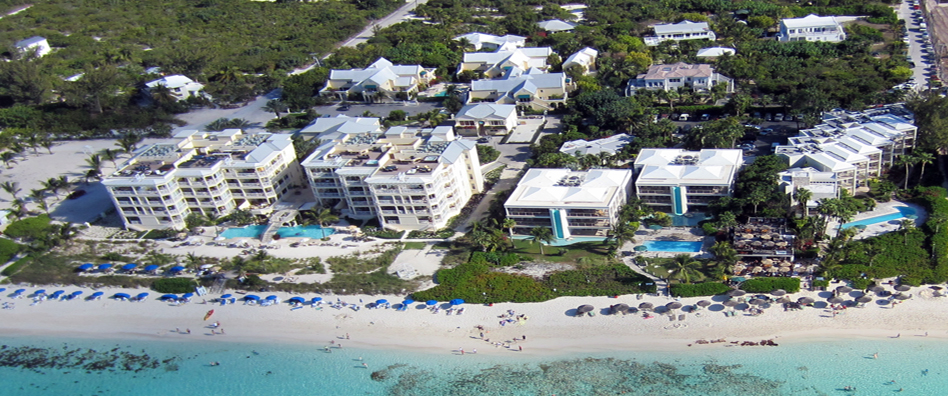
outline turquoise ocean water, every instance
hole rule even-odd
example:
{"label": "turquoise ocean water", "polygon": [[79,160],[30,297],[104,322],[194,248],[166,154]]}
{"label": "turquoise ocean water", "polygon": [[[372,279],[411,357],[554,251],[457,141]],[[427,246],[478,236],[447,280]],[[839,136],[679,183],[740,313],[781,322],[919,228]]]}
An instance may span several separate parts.
{"label": "turquoise ocean water", "polygon": [[[948,356],[948,341],[908,336],[899,339],[824,341],[784,343],[777,347],[739,347],[705,346],[678,352],[618,352],[610,354],[535,358],[508,351],[459,356],[447,351],[442,355],[418,354],[409,352],[334,349],[329,354],[319,348],[261,344],[122,341],[74,339],[45,339],[6,337],[0,339],[0,394],[5,395],[342,395],[617,395],[823,395],[846,394],[884,395],[904,390],[900,395],[942,395],[948,393],[948,367],[941,360]],[[844,386],[856,386],[857,393],[843,391]]]}

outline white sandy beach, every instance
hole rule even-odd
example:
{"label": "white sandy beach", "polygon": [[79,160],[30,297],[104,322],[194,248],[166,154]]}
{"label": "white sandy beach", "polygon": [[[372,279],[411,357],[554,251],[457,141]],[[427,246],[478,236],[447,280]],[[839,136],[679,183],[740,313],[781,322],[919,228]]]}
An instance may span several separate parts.
{"label": "white sandy beach", "polygon": [[[347,347],[365,348],[404,349],[448,355],[459,348],[484,354],[501,355],[513,352],[534,355],[605,352],[619,350],[673,351],[691,349],[729,347],[731,343],[694,344],[695,340],[759,341],[773,338],[777,343],[854,337],[886,339],[898,335],[905,339],[921,336],[948,338],[948,316],[944,308],[948,298],[932,296],[930,288],[912,289],[913,298],[893,308],[873,302],[862,308],[850,308],[835,318],[827,309],[813,308],[787,312],[775,306],[760,316],[724,316],[718,303],[700,311],[700,317],[688,312],[685,322],[670,322],[667,316],[656,313],[652,319],[643,319],[641,314],[605,315],[599,311],[613,304],[624,303],[634,307],[645,301],[663,305],[673,300],[649,295],[638,301],[635,296],[605,297],[568,297],[541,303],[480,305],[466,303],[464,315],[433,314],[415,304],[405,312],[388,309],[335,310],[324,305],[321,311],[309,306],[293,311],[286,303],[274,306],[202,304],[200,296],[192,303],[175,306],[155,300],[157,293],[151,291],[151,298],[144,302],[104,300],[45,301],[32,306],[30,298],[10,299],[7,289],[0,302],[15,302],[15,309],[0,309],[0,335],[40,335],[119,339],[174,339],[183,342],[281,342],[322,349],[333,341]],[[500,326],[498,317],[508,310],[529,316],[525,324]],[[384,297],[394,304],[403,300],[399,296],[337,296],[348,303],[371,302]],[[582,303],[596,306],[596,316],[573,317],[572,312]],[[526,335],[527,339],[506,348],[492,346],[491,342],[505,342]],[[218,320],[226,335],[212,335],[207,325]],[[107,296],[123,291],[135,296],[140,290],[103,289]],[[480,339],[476,325],[482,325],[491,343]],[[806,292],[792,295],[792,300],[804,295],[826,301],[816,293]],[[210,320],[203,321],[204,314],[213,308],[215,312]],[[681,300],[684,305],[694,304],[699,298]],[[324,295],[325,301],[335,301],[337,297]],[[291,295],[275,293],[285,300]],[[93,291],[84,289],[86,297]],[[68,294],[76,288],[65,288]],[[256,293],[262,297],[271,293]]]}

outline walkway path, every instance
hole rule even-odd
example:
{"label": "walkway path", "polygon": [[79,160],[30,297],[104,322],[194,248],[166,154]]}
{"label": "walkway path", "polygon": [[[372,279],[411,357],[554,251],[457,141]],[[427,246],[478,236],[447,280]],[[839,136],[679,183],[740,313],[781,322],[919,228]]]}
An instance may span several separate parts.
{"label": "walkway path", "polygon": [[287,222],[292,220],[300,213],[294,209],[288,209],[286,210],[282,210],[274,214],[270,219],[270,221],[265,231],[261,236],[261,241],[264,243],[269,243],[276,232],[281,227]]}
{"label": "walkway path", "polygon": [[655,282],[656,286],[656,290],[658,294],[663,295],[668,295],[668,285],[666,281],[647,272],[638,265],[632,257],[627,257],[623,259],[622,258],[622,262],[635,272],[648,278]]}

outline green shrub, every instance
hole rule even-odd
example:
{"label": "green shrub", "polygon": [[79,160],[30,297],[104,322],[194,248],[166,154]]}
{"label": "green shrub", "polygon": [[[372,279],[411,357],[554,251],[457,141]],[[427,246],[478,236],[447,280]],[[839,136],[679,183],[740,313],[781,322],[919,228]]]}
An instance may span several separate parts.
{"label": "green shrub", "polygon": [[152,288],[159,293],[183,293],[194,292],[195,288],[197,285],[194,280],[185,278],[166,278],[157,280],[152,284]]}
{"label": "green shrub", "polygon": [[6,239],[0,238],[0,265],[4,264],[20,252],[23,246],[16,243],[10,240]]}
{"label": "green shrub", "polygon": [[934,261],[931,274],[925,282],[934,283],[942,283],[948,280],[948,221],[944,220],[948,217],[948,201],[946,197],[948,193],[943,187],[918,187],[916,191],[916,201],[925,207],[929,216],[924,226],[926,233],[931,237],[928,244]]}
{"label": "green shrub", "polygon": [[670,290],[671,294],[677,297],[686,297],[709,296],[727,293],[732,288],[720,282],[703,282],[705,283],[689,284],[670,284]]}
{"label": "green shrub", "polygon": [[14,274],[31,261],[31,258],[28,256],[18,260],[15,262],[4,268],[2,272],[0,272],[3,276],[11,276]]}
{"label": "green shrub", "polygon": [[823,279],[825,280],[815,280],[812,282],[812,286],[816,288],[817,287],[822,287],[824,288],[829,286],[829,280]]}
{"label": "green shrub", "polygon": [[800,279],[791,277],[774,277],[772,278],[756,278],[748,280],[741,284],[741,289],[742,289],[750,293],[768,293],[777,289],[782,289],[790,293],[795,293],[800,291]]}
{"label": "green shrub", "polygon": [[486,145],[476,145],[478,157],[480,163],[485,164],[495,161],[499,157],[501,153],[496,149],[490,146]]}
{"label": "green shrub", "polygon": [[851,280],[853,288],[857,290],[866,290],[874,284],[873,280],[865,278],[859,278]]}
{"label": "green shrub", "polygon": [[32,240],[44,236],[50,231],[51,227],[49,216],[44,214],[39,216],[27,218],[15,221],[8,225],[4,232],[10,238]]}
{"label": "green shrub", "polygon": [[653,293],[657,288],[651,280],[633,271],[626,265],[618,263],[608,265],[602,265],[589,268],[563,271],[552,274],[545,283],[560,296],[590,296],[619,295],[641,293]]}
{"label": "green shrub", "polygon": [[719,231],[718,227],[714,226],[714,224],[710,222],[706,222],[701,225],[702,231],[703,231],[705,235],[714,235],[718,233]]}
{"label": "green shrub", "polygon": [[383,239],[400,239],[404,233],[404,231],[399,231],[381,228],[367,227],[362,230],[365,235]]}
{"label": "green shrub", "polygon": [[499,252],[472,252],[470,260],[473,262],[483,265],[498,267],[503,267],[512,266],[524,260],[516,253],[508,253],[504,254]]}
{"label": "green shrub", "polygon": [[179,231],[172,229],[158,229],[154,230],[150,230],[140,237],[146,239],[150,239],[154,240],[171,238],[178,234]]}

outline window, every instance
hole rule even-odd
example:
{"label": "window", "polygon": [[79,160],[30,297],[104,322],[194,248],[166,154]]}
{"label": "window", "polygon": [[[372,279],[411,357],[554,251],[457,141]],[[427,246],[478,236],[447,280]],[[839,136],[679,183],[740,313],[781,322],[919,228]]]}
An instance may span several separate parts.
{"label": "window", "polygon": [[677,83],[681,82],[681,79],[679,78],[675,78],[667,80],[672,83]]}

